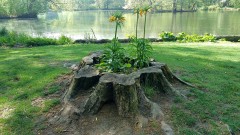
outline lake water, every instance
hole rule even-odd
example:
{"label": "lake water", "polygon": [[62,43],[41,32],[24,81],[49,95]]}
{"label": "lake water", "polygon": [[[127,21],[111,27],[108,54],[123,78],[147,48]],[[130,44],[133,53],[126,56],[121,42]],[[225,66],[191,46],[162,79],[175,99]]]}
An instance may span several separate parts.
{"label": "lake water", "polygon": [[[69,12],[65,11],[57,13],[55,12],[50,12],[46,14],[42,14],[38,16],[38,19],[22,19],[0,20],[0,28],[2,27],[19,32],[21,32],[35,36],[59,37],[61,35],[66,35],[71,37],[75,39],[84,39],[85,35],[89,34],[93,35],[91,30],[92,28],[98,40],[103,38],[112,39],[114,35],[114,24],[109,22],[108,19],[113,11],[79,11]],[[159,33],[163,31],[170,31],[174,33],[185,32],[191,34],[198,34],[211,33],[215,35],[240,35],[240,12],[232,12],[205,12],[183,13],[157,13],[149,14],[148,18],[147,27],[147,37],[158,37]],[[135,26],[136,16],[131,13],[124,13],[125,18],[126,16],[126,21],[123,28],[119,32],[119,38],[126,38],[126,35],[134,34],[135,30]],[[139,34],[140,36],[142,34],[143,26],[143,16],[140,21]]]}

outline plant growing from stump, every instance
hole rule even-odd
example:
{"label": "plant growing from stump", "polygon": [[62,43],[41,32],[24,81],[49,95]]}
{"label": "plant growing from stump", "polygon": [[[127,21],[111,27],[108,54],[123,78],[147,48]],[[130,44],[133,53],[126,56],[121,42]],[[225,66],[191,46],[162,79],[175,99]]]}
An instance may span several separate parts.
{"label": "plant growing from stump", "polygon": [[107,48],[104,52],[101,63],[97,66],[104,71],[111,72],[119,72],[123,70],[124,68],[129,67],[129,64],[125,64],[124,60],[125,56],[124,53],[124,49],[121,47],[119,41],[118,43],[117,31],[118,33],[118,28],[121,28],[123,25],[124,20],[125,22],[125,18],[124,18],[122,13],[120,12],[116,12],[110,16],[109,21],[111,22],[115,22],[115,33],[114,37],[110,46],[107,46]]}
{"label": "plant growing from stump", "polygon": [[[146,32],[147,20],[147,14],[151,8],[150,6],[147,6],[143,8],[135,8],[134,13],[137,14],[136,29],[136,33],[135,38],[132,39],[132,45],[133,45],[135,49],[134,50],[134,56],[135,58],[134,67],[138,68],[142,68],[147,66],[149,65],[149,61],[150,55],[152,48],[149,44],[149,40],[145,39]],[[144,29],[143,38],[138,38],[138,23],[140,15],[142,17],[144,14]]]}
{"label": "plant growing from stump", "polygon": [[[144,33],[143,38],[137,39],[137,26],[136,29],[136,38],[133,38],[136,50],[135,59],[132,59],[124,56],[123,50],[120,46],[117,37],[117,31],[119,27],[121,27],[125,19],[123,18],[121,13],[115,13],[110,17],[110,21],[116,23],[115,35],[110,46],[106,50],[102,58],[102,52],[98,52],[92,53],[82,59],[79,70],[75,73],[71,81],[69,88],[64,97],[65,104],[63,109],[63,120],[70,119],[74,117],[68,117],[76,114],[80,116],[84,115],[95,114],[99,112],[103,105],[109,102],[114,102],[116,106],[118,114],[122,117],[126,117],[131,118],[132,122],[131,123],[141,124],[141,120],[138,118],[146,118],[147,121],[152,119],[161,120],[163,119],[163,114],[159,105],[149,100],[147,97],[154,95],[155,90],[166,92],[174,93],[178,94],[171,84],[173,82],[185,82],[183,81],[173,75],[167,65],[157,62],[151,63],[149,67],[138,70],[129,74],[103,73],[91,65],[97,64],[99,59],[102,60],[98,67],[111,72],[121,72],[128,61],[131,61],[131,64],[136,66],[138,69],[148,65],[149,61],[149,54],[151,47],[145,37],[146,20],[145,18]],[[151,8],[145,8],[145,10],[138,10],[138,14],[141,15],[145,14],[146,19],[147,11]],[[84,94],[88,90],[89,95]],[[82,96],[87,96],[83,100]],[[162,124],[165,121],[161,121]]]}

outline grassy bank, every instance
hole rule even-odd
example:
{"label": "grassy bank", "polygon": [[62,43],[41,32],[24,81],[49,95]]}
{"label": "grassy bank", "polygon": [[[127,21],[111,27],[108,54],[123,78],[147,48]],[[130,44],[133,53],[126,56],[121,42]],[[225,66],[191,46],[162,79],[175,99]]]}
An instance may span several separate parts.
{"label": "grassy bank", "polygon": [[1,28],[3,29],[0,29],[0,46],[13,47],[34,47],[39,46],[54,45],[58,45],[69,44],[73,43],[73,40],[63,35],[57,39],[44,37],[33,37],[23,33],[18,33],[13,31],[9,31],[5,28]]}
{"label": "grassy bank", "polygon": [[[171,122],[177,134],[187,134],[191,135],[196,134],[221,134],[223,130],[222,126],[229,125],[232,130],[237,133],[240,126],[240,83],[240,70],[240,53],[240,44],[235,44],[227,42],[223,43],[159,43],[153,44],[154,51],[153,56],[156,60],[167,63],[173,71],[178,73],[181,78],[198,86],[200,89],[192,89],[187,100],[176,98],[176,103],[172,107],[170,112]],[[62,66],[65,62],[78,63],[81,58],[92,51],[103,49],[104,45],[91,45],[76,45],[48,46],[32,48],[16,48],[8,49],[0,48],[0,133],[4,134],[34,134],[33,129],[37,126],[33,123],[38,120],[40,115],[49,110],[49,108],[60,102],[56,98],[45,102],[45,106],[39,107],[32,105],[32,101],[40,97],[45,97],[47,92],[50,94],[61,89],[57,86],[51,85],[57,77],[70,72],[70,70]]]}

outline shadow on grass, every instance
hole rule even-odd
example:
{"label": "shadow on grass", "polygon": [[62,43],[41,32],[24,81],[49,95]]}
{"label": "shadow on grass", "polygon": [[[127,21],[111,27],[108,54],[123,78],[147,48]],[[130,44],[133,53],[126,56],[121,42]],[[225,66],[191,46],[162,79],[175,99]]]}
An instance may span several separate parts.
{"label": "shadow on grass", "polygon": [[[191,119],[185,120],[187,129],[191,129],[192,125],[199,121],[203,121],[206,119],[216,121],[222,121],[228,124],[235,132],[239,126],[240,127],[239,103],[240,75],[240,63],[238,59],[239,54],[232,54],[231,50],[223,52],[219,52],[211,48],[198,48],[174,46],[166,47],[154,47],[154,57],[159,61],[166,62],[173,71],[181,71],[180,77],[198,86],[201,90],[197,89],[192,90],[193,95],[195,98],[193,100],[182,103],[184,110],[175,113],[185,117],[184,111],[188,111],[186,115],[192,115]],[[1,52],[0,57],[0,98],[7,98],[7,100],[15,109],[12,116],[6,120],[6,130],[11,131],[11,134],[33,134],[34,120],[39,113],[39,108],[31,106],[31,99],[42,96],[44,89],[49,83],[53,82],[56,77],[64,73],[70,72],[70,70],[63,68],[63,64],[69,61],[77,63],[81,60],[80,59],[92,51],[103,49],[103,46],[95,46],[91,45],[81,46],[73,45],[75,46],[58,46],[16,49],[0,49]],[[181,118],[176,116],[177,124],[181,124]],[[232,56],[229,58],[221,58],[225,56]],[[128,49],[129,45],[124,47]],[[173,111],[179,110],[175,108]],[[216,55],[222,55],[220,57]]]}
{"label": "shadow on grass", "polygon": [[[239,102],[240,96],[239,92],[240,88],[240,69],[240,56],[237,50],[230,49],[225,52],[221,52],[213,51],[212,48],[208,49],[207,46],[205,49],[201,48],[177,47],[172,47],[162,48],[160,47],[154,51],[157,60],[166,63],[171,66],[169,67],[175,71],[181,70],[180,77],[187,81],[197,85],[199,89],[192,90],[194,99],[193,99],[182,104],[183,108],[185,108],[181,110],[185,111],[190,112],[190,114],[186,113],[186,114],[198,119],[198,121],[212,121],[217,122],[222,121],[228,124],[233,131],[237,133],[239,129],[240,125],[240,113]],[[171,110],[176,113],[176,109]],[[179,121],[177,121],[177,124],[180,124]],[[186,126],[190,129],[192,127]],[[179,117],[175,118],[179,120]]]}
{"label": "shadow on grass", "polygon": [[83,46],[45,46],[47,47],[28,48],[8,49],[4,49],[0,48],[0,71],[0,98],[5,100],[0,100],[1,104],[9,104],[14,110],[11,116],[4,121],[4,125],[3,134],[22,134],[26,135],[33,134],[33,129],[35,125],[34,119],[42,113],[41,109],[37,107],[31,105],[31,101],[36,98],[44,95],[46,86],[52,83],[59,75],[67,73],[71,71],[63,66],[64,62],[69,62],[78,63],[82,57],[88,54],[92,50],[96,50],[103,47]]}

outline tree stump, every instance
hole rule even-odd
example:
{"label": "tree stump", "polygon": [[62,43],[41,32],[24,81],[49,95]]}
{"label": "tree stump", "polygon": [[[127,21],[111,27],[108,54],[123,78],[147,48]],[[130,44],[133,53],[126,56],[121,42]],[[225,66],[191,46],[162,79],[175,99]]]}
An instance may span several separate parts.
{"label": "tree stump", "polygon": [[[169,93],[180,95],[179,92],[174,89],[172,85],[173,82],[187,83],[178,78],[174,75],[172,73],[166,64],[157,62],[151,62],[149,67],[143,68],[129,74],[103,73],[100,72],[94,65],[99,63],[99,60],[103,52],[94,52],[83,58],[79,65],[79,69],[75,71],[69,87],[64,96],[64,100],[65,106],[62,111],[63,115],[70,117],[73,115],[81,116],[82,115],[90,115],[98,113],[98,112],[105,103],[110,102],[114,102],[117,107],[118,114],[123,117],[128,117],[143,116],[144,118],[163,119],[163,114],[159,105],[151,101],[146,97],[143,89],[145,85],[153,87],[157,90],[164,92]],[[81,104],[77,101],[84,100]]]}

